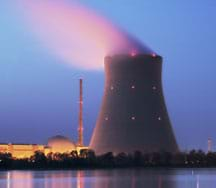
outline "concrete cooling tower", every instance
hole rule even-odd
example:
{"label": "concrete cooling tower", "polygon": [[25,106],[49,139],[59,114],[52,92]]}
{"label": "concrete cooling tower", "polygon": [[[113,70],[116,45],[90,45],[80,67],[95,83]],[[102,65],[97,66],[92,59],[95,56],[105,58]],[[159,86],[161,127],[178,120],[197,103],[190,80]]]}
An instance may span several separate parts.
{"label": "concrete cooling tower", "polygon": [[105,90],[103,98],[102,105],[94,132],[90,144],[90,148],[94,150],[98,154],[102,154],[108,152],[112,152],[115,154],[122,152],[131,153],[137,150],[144,152],[157,152],[162,151],[177,152],[178,148],[169,119],[163,95],[161,79],[162,59],[161,57],[154,54],[150,55],[138,54],[140,55],[121,55],[107,56],[105,59]]}

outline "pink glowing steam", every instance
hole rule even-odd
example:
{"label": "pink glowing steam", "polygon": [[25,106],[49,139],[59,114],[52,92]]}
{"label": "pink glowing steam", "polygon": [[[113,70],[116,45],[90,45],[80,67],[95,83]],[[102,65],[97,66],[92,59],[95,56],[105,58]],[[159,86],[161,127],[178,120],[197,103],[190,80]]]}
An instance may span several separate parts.
{"label": "pink glowing steam", "polygon": [[110,22],[94,13],[93,11],[84,7],[79,4],[70,2],[65,0],[21,0],[20,3],[24,17],[32,30],[50,51],[64,62],[68,63],[78,68],[87,69],[101,69],[103,66],[103,60],[106,55],[110,55],[116,53],[132,53],[133,55],[136,53],[142,53],[149,54],[154,53],[150,49],[139,43],[130,36],[116,27]]}

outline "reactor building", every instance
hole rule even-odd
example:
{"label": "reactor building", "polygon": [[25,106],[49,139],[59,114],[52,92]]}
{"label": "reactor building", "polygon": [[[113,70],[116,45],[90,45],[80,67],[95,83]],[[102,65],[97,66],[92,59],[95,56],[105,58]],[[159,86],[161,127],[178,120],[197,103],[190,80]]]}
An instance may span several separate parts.
{"label": "reactor building", "polygon": [[130,54],[126,55],[115,55],[105,57],[105,89],[101,108],[89,147],[94,150],[98,154],[102,154],[108,152],[112,152],[115,154],[122,152],[131,153],[135,151],[148,152],[156,152],[165,151],[174,153],[178,151],[178,147],[172,128],[169,118],[164,99],[161,80],[162,64],[162,57],[155,54],[145,55],[147,54]]}
{"label": "reactor building", "polygon": [[35,151],[40,151],[47,155],[51,153],[61,153],[61,154],[65,153],[69,153],[72,151],[77,151],[79,154],[81,150],[86,150],[90,149],[86,146],[84,146],[83,139],[83,79],[79,79],[79,114],[78,135],[78,139],[77,143],[66,137],[61,135],[57,135],[52,137],[48,139],[48,143],[45,145],[32,144],[28,144],[24,143],[25,144],[15,143],[0,143],[0,153],[10,153],[14,159],[15,158],[20,159],[25,158],[29,158],[34,155]]}

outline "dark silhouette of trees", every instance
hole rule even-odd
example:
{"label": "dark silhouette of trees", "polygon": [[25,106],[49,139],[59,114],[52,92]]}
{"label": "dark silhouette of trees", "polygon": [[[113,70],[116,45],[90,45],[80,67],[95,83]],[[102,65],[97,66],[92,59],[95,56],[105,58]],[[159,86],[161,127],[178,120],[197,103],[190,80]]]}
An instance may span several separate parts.
{"label": "dark silhouette of trees", "polygon": [[98,161],[97,162],[99,166],[104,167],[110,167],[114,166],[115,162],[114,164],[115,160],[114,162],[114,157],[112,152],[108,152],[108,153],[98,156],[97,159]]}
{"label": "dark silhouette of trees", "polygon": [[131,157],[133,157],[133,161],[135,166],[140,166],[145,164],[145,161],[149,161],[149,157],[148,159],[145,155],[141,154],[143,153],[139,151],[135,151],[133,156]]}
{"label": "dark silhouette of trees", "polygon": [[171,164],[174,165],[179,166],[183,165],[187,165],[188,164],[187,157],[187,153],[181,152],[177,153],[176,153],[172,155],[172,159]]}
{"label": "dark silhouette of trees", "polygon": [[12,155],[9,153],[0,153],[0,168],[10,167],[12,164]]}
{"label": "dark silhouette of trees", "polygon": [[130,156],[125,153],[121,152],[123,153],[120,153],[114,157],[115,165],[119,167],[122,167],[132,164]]}
{"label": "dark silhouette of trees", "polygon": [[208,166],[214,166],[215,168],[216,164],[216,153],[211,152],[207,153],[206,158],[207,167]]}
{"label": "dark silhouette of trees", "polygon": [[47,155],[40,151],[36,151],[34,155],[29,158],[21,159],[14,159],[10,153],[0,153],[0,169],[65,169],[88,168],[114,168],[137,167],[216,167],[216,153],[214,152],[205,153],[200,150],[193,150],[189,152],[182,152],[171,154],[173,153],[165,152],[143,153],[139,151],[135,151],[135,152],[131,154],[121,153],[115,155],[111,152],[106,153],[97,157],[93,150],[80,150],[79,154],[77,151],[73,151],[70,153],[50,153]]}

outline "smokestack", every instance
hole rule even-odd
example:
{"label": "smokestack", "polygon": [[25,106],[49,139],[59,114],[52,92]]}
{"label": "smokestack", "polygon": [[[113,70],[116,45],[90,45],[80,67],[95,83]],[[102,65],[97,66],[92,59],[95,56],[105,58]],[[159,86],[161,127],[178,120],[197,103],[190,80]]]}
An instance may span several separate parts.
{"label": "smokestack", "polygon": [[212,139],[210,138],[208,138],[208,147],[207,152],[212,152]]}
{"label": "smokestack", "polygon": [[148,152],[158,152],[162,151],[173,152],[177,152],[178,148],[168,115],[163,95],[161,79],[162,57],[155,54],[146,55],[144,54],[132,54],[128,55],[118,55],[110,56],[105,58],[105,90],[103,98],[102,105],[94,132],[90,144],[90,148],[94,150],[98,154],[102,154],[108,152],[112,152],[115,154],[122,152],[131,153],[135,151]]}
{"label": "smokestack", "polygon": [[83,80],[81,79],[79,79],[79,92],[80,90],[79,97],[79,119],[78,134],[78,141],[77,145],[81,147],[82,145],[83,147]]}

